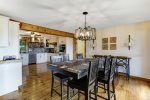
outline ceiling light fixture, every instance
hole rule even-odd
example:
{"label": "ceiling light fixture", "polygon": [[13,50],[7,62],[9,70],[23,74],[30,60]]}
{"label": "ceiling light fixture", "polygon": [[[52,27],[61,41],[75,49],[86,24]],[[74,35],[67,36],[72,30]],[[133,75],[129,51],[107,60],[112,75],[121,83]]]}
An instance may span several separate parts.
{"label": "ceiling light fixture", "polygon": [[75,30],[76,36],[77,39],[80,40],[84,41],[91,40],[95,40],[96,38],[96,28],[93,28],[89,26],[87,28],[86,23],[86,15],[89,13],[87,12],[83,12],[83,15],[85,15],[85,27],[83,28],[79,27],[79,28]]}

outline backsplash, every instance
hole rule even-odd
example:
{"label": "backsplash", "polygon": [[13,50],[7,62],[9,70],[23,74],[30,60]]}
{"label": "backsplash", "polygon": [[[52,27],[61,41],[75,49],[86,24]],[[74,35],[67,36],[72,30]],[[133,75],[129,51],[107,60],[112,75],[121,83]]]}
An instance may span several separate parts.
{"label": "backsplash", "polygon": [[54,52],[53,48],[29,48],[28,52],[31,53],[54,53]]}

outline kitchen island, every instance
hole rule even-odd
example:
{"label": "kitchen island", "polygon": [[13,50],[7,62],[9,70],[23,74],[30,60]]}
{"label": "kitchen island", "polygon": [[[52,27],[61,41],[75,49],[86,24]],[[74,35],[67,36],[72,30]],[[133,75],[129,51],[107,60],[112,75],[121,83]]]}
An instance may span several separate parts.
{"label": "kitchen island", "polygon": [[18,59],[16,60],[0,61],[0,96],[4,95],[11,92],[18,90],[18,87],[22,85],[22,64],[21,60]]}

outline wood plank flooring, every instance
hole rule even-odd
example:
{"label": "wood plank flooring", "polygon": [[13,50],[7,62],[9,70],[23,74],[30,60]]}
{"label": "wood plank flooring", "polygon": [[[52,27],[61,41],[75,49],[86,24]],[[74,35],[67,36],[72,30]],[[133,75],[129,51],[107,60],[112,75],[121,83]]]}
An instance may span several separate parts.
{"label": "wood plank flooring", "polygon": [[[55,93],[53,97],[50,96],[51,78],[51,71],[47,69],[47,64],[45,63],[41,64],[37,64],[26,66],[23,67],[23,81],[24,85],[22,89],[19,91],[15,91],[13,92],[0,97],[0,100],[60,100],[60,97],[56,94]],[[116,86],[116,96],[117,100],[150,100],[150,83],[143,81],[134,79],[130,79],[128,82],[123,76],[119,76],[116,80],[115,82]],[[103,90],[99,89],[99,93],[98,94],[107,96],[106,95]],[[81,99],[79,100],[84,100],[84,95],[81,95]],[[77,100],[77,96],[76,96],[71,100]],[[55,80],[55,84],[59,84],[59,82]],[[100,98],[98,98],[98,100],[103,100]],[[58,91],[60,90],[58,87]],[[66,100],[66,98],[64,99]]]}

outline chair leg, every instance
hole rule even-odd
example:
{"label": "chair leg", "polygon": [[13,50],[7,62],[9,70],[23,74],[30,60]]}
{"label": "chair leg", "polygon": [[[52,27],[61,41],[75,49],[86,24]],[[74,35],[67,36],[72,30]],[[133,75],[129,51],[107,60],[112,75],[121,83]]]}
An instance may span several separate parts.
{"label": "chair leg", "polygon": [[114,79],[112,82],[112,87],[114,95],[114,100],[116,100],[115,90]]}
{"label": "chair leg", "polygon": [[98,80],[96,83],[96,91],[98,94]]}
{"label": "chair leg", "polygon": [[95,96],[95,100],[97,100],[97,88],[96,84],[94,88]]}
{"label": "chair leg", "polygon": [[80,100],[80,91],[78,89],[78,100]]}
{"label": "chair leg", "polygon": [[52,79],[51,88],[51,96],[53,96],[53,92],[54,84],[54,79],[52,75]]}
{"label": "chair leg", "polygon": [[90,100],[89,97],[89,90],[87,91],[85,91],[85,100]]}
{"label": "chair leg", "polygon": [[63,100],[64,94],[64,87],[63,84],[64,86],[64,81],[61,81],[61,100]]}
{"label": "chair leg", "polygon": [[106,86],[104,82],[104,91],[106,94]]}
{"label": "chair leg", "polygon": [[107,84],[107,88],[108,100],[110,100],[110,84]]}
{"label": "chair leg", "polygon": [[92,94],[92,93],[90,89],[89,96],[90,100],[91,100]]}
{"label": "chair leg", "polygon": [[67,96],[67,100],[70,100],[70,88],[68,84],[67,86],[67,93],[68,91]]}

